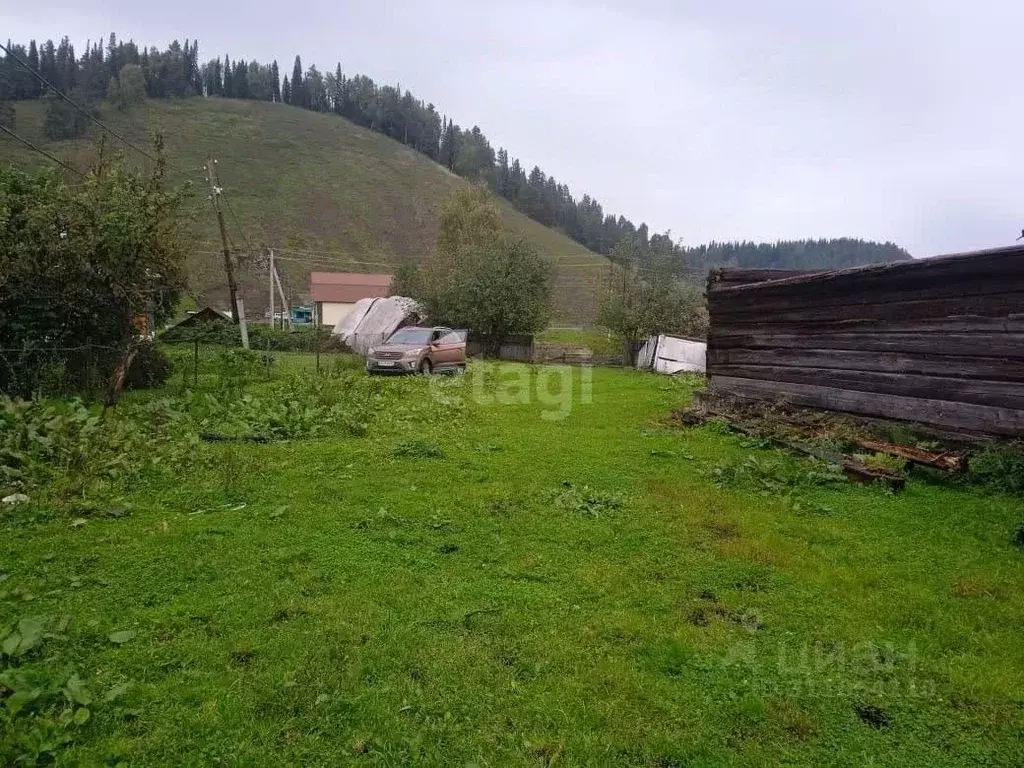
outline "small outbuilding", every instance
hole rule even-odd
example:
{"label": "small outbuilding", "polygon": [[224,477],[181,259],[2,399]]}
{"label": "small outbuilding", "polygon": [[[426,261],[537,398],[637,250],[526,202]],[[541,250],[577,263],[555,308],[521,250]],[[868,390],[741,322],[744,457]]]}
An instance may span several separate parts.
{"label": "small outbuilding", "polygon": [[360,300],[387,297],[390,293],[390,285],[394,276],[390,274],[382,274],[339,272],[312,272],[310,276],[310,292],[313,304],[313,322],[318,325],[334,327],[352,311]]}
{"label": "small outbuilding", "polygon": [[189,315],[189,316],[172,327],[176,329],[194,328],[211,324],[216,325],[220,324],[229,325],[233,322],[230,313],[226,312],[208,306]]}

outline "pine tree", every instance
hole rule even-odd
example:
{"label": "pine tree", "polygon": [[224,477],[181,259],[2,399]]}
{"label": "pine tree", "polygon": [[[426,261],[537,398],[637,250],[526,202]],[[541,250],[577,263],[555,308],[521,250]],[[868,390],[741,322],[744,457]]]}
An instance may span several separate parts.
{"label": "pine tree", "polygon": [[109,37],[107,49],[107,73],[112,77],[116,77],[120,71],[121,66],[125,63],[121,61],[120,50],[118,47],[115,33],[111,32]]}
{"label": "pine tree", "polygon": [[274,102],[280,102],[282,98],[280,78],[278,63],[275,59],[272,63],[270,68],[271,74],[272,97]]}
{"label": "pine tree", "polygon": [[235,98],[235,93],[234,79],[232,65],[229,56],[225,54],[224,61],[223,88],[224,96],[228,98]]}
{"label": "pine tree", "polygon": [[292,96],[291,88],[289,79],[286,74],[283,79],[281,94],[281,98],[282,102],[290,104]]}
{"label": "pine tree", "polygon": [[460,130],[452,121],[448,121],[443,130],[439,155],[440,163],[454,173],[458,157],[459,147],[458,148]]}
{"label": "pine tree", "polygon": [[237,60],[234,65],[233,82],[236,98],[245,99],[250,98],[247,67],[246,63],[242,60]]}
{"label": "pine tree", "polygon": [[303,72],[301,58],[297,55],[294,62],[292,79],[291,80],[291,98],[289,103],[298,106],[305,106],[303,76]]}
{"label": "pine tree", "polygon": [[42,46],[40,56],[40,71],[43,77],[50,82],[54,82],[57,79],[56,74],[56,50],[52,40],[49,40]]}
{"label": "pine tree", "polygon": [[339,62],[336,67],[335,76],[335,85],[336,91],[333,95],[333,109],[338,114],[343,114],[345,106],[345,79]]}
{"label": "pine tree", "polygon": [[[31,40],[28,51],[28,63],[33,72],[39,73],[40,69],[40,61],[37,46],[35,40]],[[37,98],[41,92],[41,85],[35,77],[32,77],[29,84],[29,98]]]}

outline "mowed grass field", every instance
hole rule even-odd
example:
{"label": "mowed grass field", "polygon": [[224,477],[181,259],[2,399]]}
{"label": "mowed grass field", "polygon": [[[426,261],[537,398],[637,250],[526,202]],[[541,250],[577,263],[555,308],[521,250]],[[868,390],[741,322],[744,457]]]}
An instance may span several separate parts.
{"label": "mowed grass field", "polygon": [[[75,670],[95,696],[124,682],[132,685],[114,704],[99,704],[58,762],[70,765],[624,765],[1019,765],[1024,763],[1024,556],[1010,541],[1024,517],[1022,500],[912,481],[900,497],[862,485],[801,486],[786,494],[722,482],[727,467],[754,460],[802,473],[808,465],[709,427],[682,430],[667,421],[672,410],[686,405],[700,381],[611,369],[528,368],[474,363],[465,378],[381,380],[373,386],[386,409],[364,435],[276,443],[203,445],[211,460],[189,472],[106,501],[131,511],[127,517],[96,515],[74,525],[67,515],[15,512],[0,515],[0,626],[26,615],[68,616],[63,638],[47,641],[39,666]],[[311,359],[292,355],[284,364],[312,376]]]}
{"label": "mowed grass field", "polygon": [[[170,173],[170,182],[192,181],[196,192],[188,213],[195,240],[189,262],[191,289],[201,301],[226,302],[226,292],[217,221],[210,203],[202,169],[208,155],[217,159],[219,178],[234,215],[225,211],[229,235],[244,263],[240,271],[247,307],[260,311],[266,304],[266,268],[246,269],[247,241],[257,248],[275,246],[285,287],[297,303],[309,290],[308,274],[311,270],[384,272],[406,259],[420,261],[433,250],[438,230],[438,213],[445,197],[468,183],[409,147],[338,117],[280,104],[224,99],[197,98],[171,101],[151,100],[126,112],[103,106],[101,119],[132,142],[147,149],[154,132],[164,133],[169,162],[187,174]],[[593,325],[597,292],[606,278],[608,261],[557,231],[542,226],[502,200],[498,202],[508,230],[519,233],[556,264],[555,313],[558,322],[574,325]],[[81,140],[52,142],[43,134],[44,105],[35,102],[16,104],[16,130],[22,136],[76,167],[85,170],[95,164],[98,127]],[[8,137],[0,138],[0,159],[28,169],[50,163]],[[108,140],[106,152],[123,152],[126,163],[148,162],[113,138]]]}

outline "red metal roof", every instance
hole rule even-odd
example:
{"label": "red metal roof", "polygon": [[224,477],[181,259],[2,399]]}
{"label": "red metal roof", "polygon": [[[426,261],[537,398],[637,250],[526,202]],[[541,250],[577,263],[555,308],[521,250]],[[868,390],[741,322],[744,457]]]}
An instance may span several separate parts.
{"label": "red metal roof", "polygon": [[342,272],[312,272],[310,276],[310,293],[313,302],[341,303],[353,303],[364,298],[378,298],[388,296],[392,275],[387,274],[354,273]]}

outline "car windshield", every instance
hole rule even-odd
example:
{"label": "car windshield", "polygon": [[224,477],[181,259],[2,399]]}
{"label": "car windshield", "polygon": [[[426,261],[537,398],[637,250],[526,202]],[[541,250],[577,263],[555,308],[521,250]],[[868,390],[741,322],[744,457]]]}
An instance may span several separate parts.
{"label": "car windshield", "polygon": [[406,328],[395,332],[387,341],[388,344],[411,344],[425,345],[429,343],[432,333],[432,329],[410,328]]}

